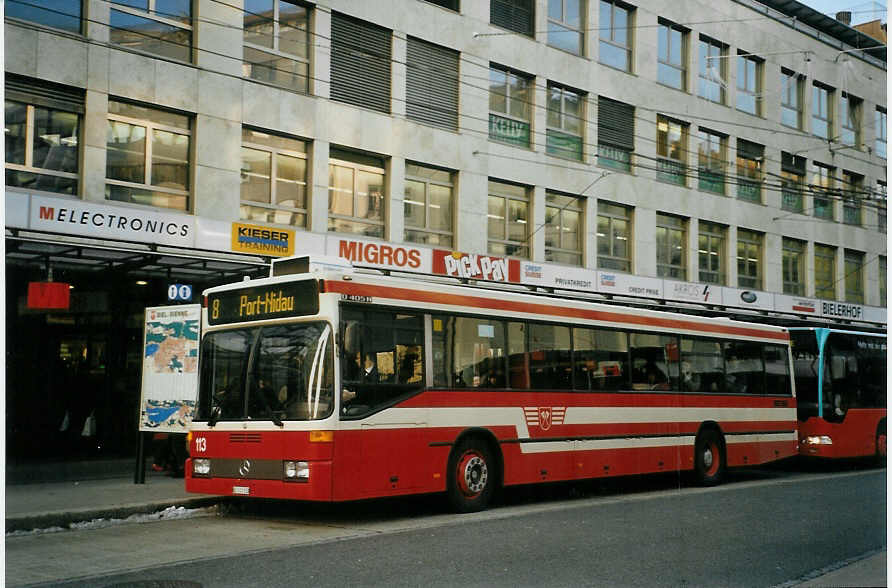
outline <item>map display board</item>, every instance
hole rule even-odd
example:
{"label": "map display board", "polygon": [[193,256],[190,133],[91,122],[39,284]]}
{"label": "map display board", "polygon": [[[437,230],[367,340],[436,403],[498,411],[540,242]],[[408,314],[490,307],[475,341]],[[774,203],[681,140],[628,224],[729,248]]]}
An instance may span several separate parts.
{"label": "map display board", "polygon": [[200,304],[145,308],[141,397],[140,404],[139,431],[185,433],[191,420],[197,397],[198,383],[198,360],[201,308]]}

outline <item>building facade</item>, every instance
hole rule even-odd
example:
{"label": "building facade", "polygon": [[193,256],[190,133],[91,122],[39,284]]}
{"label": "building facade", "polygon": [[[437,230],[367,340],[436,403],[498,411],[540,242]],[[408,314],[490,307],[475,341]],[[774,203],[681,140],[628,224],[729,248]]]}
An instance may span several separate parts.
{"label": "building facade", "polygon": [[[747,313],[760,320],[832,322],[886,328],[886,54],[879,41],[795,2],[740,0],[629,3],[612,0],[331,0],[321,3],[275,0],[61,0],[39,3],[5,0],[5,42],[7,342],[7,433],[11,457],[48,457],[63,448],[128,454],[135,440],[144,307],[165,304],[168,286],[186,283],[195,290],[265,272],[269,257],[294,253],[335,254],[375,268],[454,275],[665,306]],[[68,309],[34,309],[27,294],[30,282],[69,283]],[[97,416],[97,435],[85,442],[79,432],[88,414]]]}

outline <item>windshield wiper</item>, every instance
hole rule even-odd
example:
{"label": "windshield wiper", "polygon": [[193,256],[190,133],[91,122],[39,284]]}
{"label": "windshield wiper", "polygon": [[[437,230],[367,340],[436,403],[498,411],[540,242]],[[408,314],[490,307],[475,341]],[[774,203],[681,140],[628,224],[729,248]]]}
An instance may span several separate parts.
{"label": "windshield wiper", "polygon": [[278,418],[272,410],[270,410],[269,413],[270,420],[274,423],[273,424],[279,427],[283,427],[284,423]]}
{"label": "windshield wiper", "polygon": [[222,411],[220,406],[216,406],[212,409],[210,417],[208,421],[208,427],[214,427],[220,416]]}

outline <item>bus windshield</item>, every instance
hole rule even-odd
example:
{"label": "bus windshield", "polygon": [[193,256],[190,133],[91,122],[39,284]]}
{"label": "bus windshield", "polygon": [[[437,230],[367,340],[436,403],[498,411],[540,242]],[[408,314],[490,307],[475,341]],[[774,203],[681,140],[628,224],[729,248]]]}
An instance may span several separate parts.
{"label": "bus windshield", "polygon": [[243,328],[210,333],[202,340],[198,410],[196,420],[216,421],[249,420],[271,420],[278,425],[284,420],[313,420],[328,417],[333,409],[333,354],[332,329],[326,322],[296,324]]}

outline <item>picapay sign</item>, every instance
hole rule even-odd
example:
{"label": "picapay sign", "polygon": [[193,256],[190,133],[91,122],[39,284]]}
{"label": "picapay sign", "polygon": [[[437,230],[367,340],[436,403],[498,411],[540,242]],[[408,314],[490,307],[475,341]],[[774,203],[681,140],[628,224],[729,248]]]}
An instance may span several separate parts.
{"label": "picapay sign", "polygon": [[469,279],[475,279],[491,281],[520,283],[520,264],[519,260],[435,249],[433,253],[433,273],[437,274]]}

